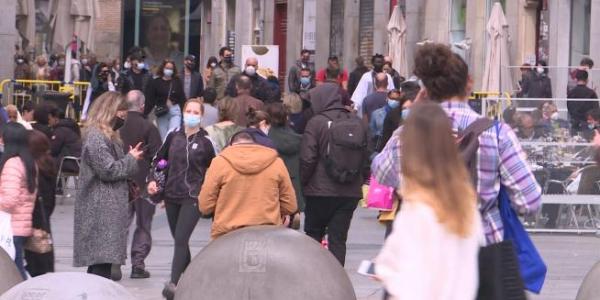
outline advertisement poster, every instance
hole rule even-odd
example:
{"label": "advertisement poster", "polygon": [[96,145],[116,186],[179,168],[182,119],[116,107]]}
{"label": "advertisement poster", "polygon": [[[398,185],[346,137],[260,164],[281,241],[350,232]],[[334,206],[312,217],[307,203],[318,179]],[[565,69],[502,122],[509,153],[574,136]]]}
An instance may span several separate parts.
{"label": "advertisement poster", "polygon": [[243,45],[242,48],[241,64],[243,65],[247,58],[252,57],[256,57],[258,61],[258,65],[259,67],[257,71],[258,74],[265,78],[272,76],[278,77],[279,63],[279,45]]}
{"label": "advertisement poster", "polygon": [[141,22],[139,39],[140,43],[146,54],[146,62],[151,69],[157,68],[165,58],[169,58],[176,62],[178,70],[182,69],[184,54],[184,35],[185,25],[183,17],[185,13],[185,1],[174,0],[168,1],[143,1],[141,9]]}
{"label": "advertisement poster", "polygon": [[315,51],[316,47],[316,0],[305,0],[304,3],[303,28],[303,48],[311,51]]}

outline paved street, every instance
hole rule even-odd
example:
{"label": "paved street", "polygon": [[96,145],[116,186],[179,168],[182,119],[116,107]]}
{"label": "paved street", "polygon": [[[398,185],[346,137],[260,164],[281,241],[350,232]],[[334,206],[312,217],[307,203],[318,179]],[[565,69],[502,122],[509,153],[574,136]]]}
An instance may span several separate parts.
{"label": "paved street", "polygon": [[[594,236],[560,235],[535,235],[534,239],[549,267],[549,272],[544,290],[542,295],[529,297],[533,300],[570,300],[574,299],[581,281],[591,266],[600,259],[600,239]],[[355,273],[361,260],[374,257],[380,248],[383,240],[383,229],[375,220],[376,212],[358,208],[350,231],[346,269],[354,285],[358,299],[381,299],[381,289],[377,283]],[[172,253],[172,241],[169,233],[165,211],[159,209],[155,218],[153,232],[154,238],[153,249],[147,261],[147,268],[152,274],[151,279],[137,280],[129,279],[130,266],[123,267],[124,278],[121,282],[128,290],[140,299],[156,300],[161,299],[160,294],[164,282],[168,280],[170,271],[170,261]],[[56,249],[57,271],[77,271],[84,272],[83,268],[76,269],[72,267],[72,235],[73,205],[68,201],[63,205],[58,205],[52,218]],[[208,242],[210,224],[209,220],[201,220],[193,234],[191,243],[193,256],[201,250]]]}

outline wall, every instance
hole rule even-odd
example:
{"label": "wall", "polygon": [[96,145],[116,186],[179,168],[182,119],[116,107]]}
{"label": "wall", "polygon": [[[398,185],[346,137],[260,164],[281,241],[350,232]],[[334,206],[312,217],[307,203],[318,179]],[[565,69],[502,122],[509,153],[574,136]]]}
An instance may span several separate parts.
{"label": "wall", "polygon": [[122,23],[121,19],[122,13],[122,0],[99,0],[100,8],[100,17],[96,21],[96,34],[95,36],[96,48],[94,52],[97,54],[99,60],[104,60],[120,56],[121,44],[121,31]]}
{"label": "wall", "polygon": [[4,59],[0,60],[0,79],[13,78],[14,69],[13,57],[15,52],[14,46],[17,40],[17,32],[15,28],[16,15],[16,6],[14,0],[0,0],[0,6],[4,8],[0,10],[0,51],[3,55]]}

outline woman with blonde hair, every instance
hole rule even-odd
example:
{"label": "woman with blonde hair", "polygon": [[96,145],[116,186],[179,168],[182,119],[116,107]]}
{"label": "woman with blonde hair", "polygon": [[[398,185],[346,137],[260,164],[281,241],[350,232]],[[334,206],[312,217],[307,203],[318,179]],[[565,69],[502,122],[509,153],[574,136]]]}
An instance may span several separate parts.
{"label": "woman with blonde hair", "polygon": [[427,103],[414,106],[400,133],[400,137],[403,146],[401,156],[401,172],[402,184],[400,192],[403,198],[402,207],[397,215],[392,233],[387,239],[376,261],[375,270],[390,295],[390,299],[443,299],[450,300],[475,299],[478,285],[478,252],[480,243],[483,239],[482,225],[477,207],[477,197],[465,166],[464,160],[460,157],[449,119],[443,110],[437,104]]}
{"label": "woman with blonde hair", "polygon": [[298,134],[303,134],[304,130],[306,126],[307,120],[306,116],[304,112],[304,104],[302,99],[299,94],[295,93],[289,93],[284,96],[283,101],[284,105],[288,111],[289,126]]}
{"label": "woman with blonde hair", "polygon": [[50,76],[51,69],[48,63],[47,59],[44,55],[36,56],[35,63],[33,66],[33,75],[34,79],[39,80],[49,80]]}
{"label": "woman with blonde hair", "polygon": [[117,129],[123,123],[119,116],[124,104],[123,96],[116,92],[106,92],[93,102],[84,125],[79,181],[80,186],[75,203],[74,218],[74,267],[88,266],[87,272],[107,278],[111,278],[111,264],[124,265],[127,257],[126,250],[127,243],[128,199],[129,188],[127,180],[137,172],[137,161],[143,157],[142,145],[138,144],[125,155]]}

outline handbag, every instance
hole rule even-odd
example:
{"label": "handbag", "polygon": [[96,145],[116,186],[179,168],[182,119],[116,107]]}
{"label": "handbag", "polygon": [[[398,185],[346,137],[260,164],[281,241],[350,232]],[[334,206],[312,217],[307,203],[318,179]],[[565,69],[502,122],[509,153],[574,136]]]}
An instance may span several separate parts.
{"label": "handbag", "polygon": [[11,222],[11,214],[1,211],[0,212],[0,246],[14,261],[16,251],[13,239],[13,234]]}
{"label": "handbag", "polygon": [[172,87],[172,80],[170,83],[169,90],[167,96],[167,101],[165,101],[165,104],[156,104],[154,111],[155,116],[157,117],[161,117],[165,115],[169,112],[169,109],[166,103],[169,99],[171,95]]}
{"label": "handbag", "polygon": [[526,289],[534,293],[539,294],[544,283],[547,271],[547,267],[515,212],[510,205],[510,199],[505,187],[501,185],[499,196],[499,203],[500,215],[503,223],[504,231],[504,240],[511,241],[517,254],[520,268],[520,272]]}
{"label": "handbag", "polygon": [[[42,254],[50,252],[53,250],[53,242],[51,234],[47,231],[43,229],[39,228],[34,228],[31,236],[27,238],[27,240],[24,245],[24,249],[32,252]],[[44,224],[42,227],[49,228],[49,224],[45,209],[42,201],[42,197],[38,197],[38,202],[35,206],[39,205],[41,212],[41,217]]]}
{"label": "handbag", "polygon": [[368,208],[377,209],[383,211],[391,211],[393,208],[393,198],[394,188],[379,184],[373,176],[371,176],[367,195],[367,199],[366,204]]}

